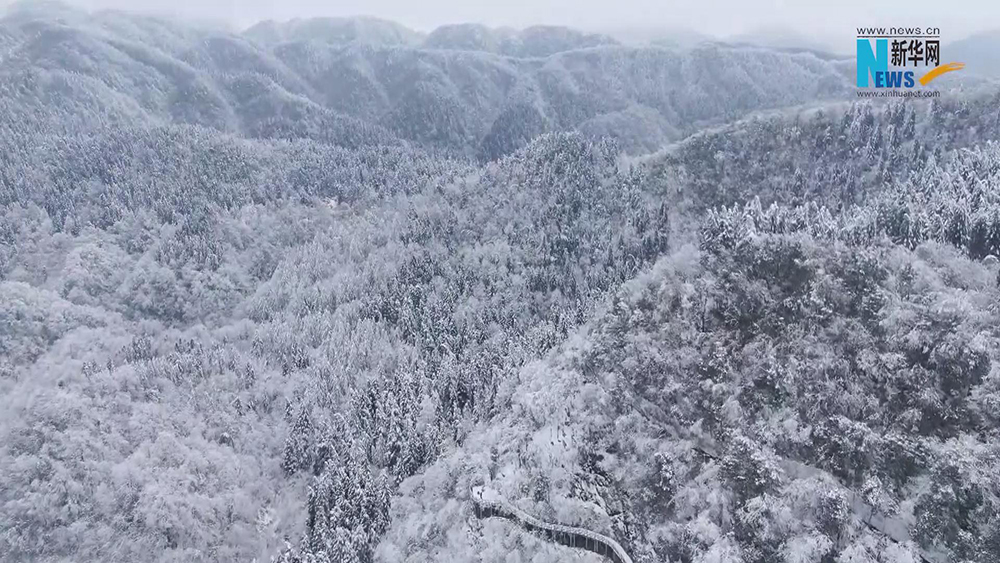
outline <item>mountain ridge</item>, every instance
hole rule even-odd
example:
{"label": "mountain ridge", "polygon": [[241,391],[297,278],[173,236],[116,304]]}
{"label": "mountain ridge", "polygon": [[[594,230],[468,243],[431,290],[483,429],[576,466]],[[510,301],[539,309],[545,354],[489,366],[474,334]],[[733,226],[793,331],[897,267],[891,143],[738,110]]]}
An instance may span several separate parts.
{"label": "mountain ridge", "polygon": [[[393,137],[435,150],[447,150],[486,160],[504,155],[541,132],[579,129],[593,135],[616,135],[626,151],[645,152],[689,133],[706,122],[725,121],[754,110],[824,99],[843,99],[849,92],[843,69],[810,56],[704,45],[683,54],[653,47],[625,47],[611,40],[562,28],[534,27],[517,33],[512,47],[483,50],[429,48],[403,41],[388,45],[350,39],[345,43],[304,40],[255,43],[249,36],[180,26],[163,20],[108,12],[89,15],[74,12],[74,23],[64,23],[39,7],[26,12],[16,10],[0,23],[9,47],[0,69],[12,83],[28,81],[34,89],[49,87],[30,76],[72,82],[63,104],[77,103],[110,119],[134,119],[139,108],[159,120],[178,120],[257,137],[304,138],[344,144],[367,138],[379,143]],[[122,98],[132,110],[112,104],[94,104],[97,97]],[[782,82],[763,78],[762,71],[778,68],[787,76]],[[379,20],[342,20],[349,27],[360,22],[386,24]],[[511,126],[514,117],[529,126],[527,130]],[[314,20],[320,28],[332,20]],[[306,19],[290,26],[312,25]],[[114,115],[117,107],[128,117]]]}

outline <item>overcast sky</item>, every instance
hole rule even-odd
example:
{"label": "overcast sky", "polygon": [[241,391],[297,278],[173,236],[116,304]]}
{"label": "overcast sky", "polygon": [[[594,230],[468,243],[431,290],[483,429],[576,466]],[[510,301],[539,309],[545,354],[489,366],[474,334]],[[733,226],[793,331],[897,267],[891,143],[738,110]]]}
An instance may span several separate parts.
{"label": "overcast sky", "polygon": [[1000,28],[1000,0],[857,0],[817,1],[801,0],[502,0],[101,0],[69,0],[74,4],[92,8],[113,8],[145,11],[204,19],[224,20],[243,28],[264,19],[284,20],[296,17],[370,15],[394,20],[413,28],[426,31],[445,23],[470,22],[521,27],[536,24],[558,24],[594,30],[630,27],[648,27],[686,28],[717,37],[727,37],[766,28],[789,28],[825,43],[844,44],[847,50],[852,50],[855,26],[940,26],[944,41],[957,39],[978,31]]}

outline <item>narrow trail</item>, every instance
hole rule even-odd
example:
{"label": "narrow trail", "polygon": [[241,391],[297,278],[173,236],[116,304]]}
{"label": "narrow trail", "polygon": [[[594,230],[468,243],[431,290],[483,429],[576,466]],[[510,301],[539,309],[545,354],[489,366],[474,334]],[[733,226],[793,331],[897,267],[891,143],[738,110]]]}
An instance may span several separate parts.
{"label": "narrow trail", "polygon": [[[634,563],[631,558],[620,544],[612,538],[586,529],[541,521],[508,502],[499,492],[484,486],[472,487],[471,496],[477,517],[482,519],[494,517],[509,520],[530,532],[538,532],[551,542],[596,553],[609,559],[615,563]],[[863,497],[852,489],[840,484],[847,496],[851,512],[871,530],[882,535],[892,542],[901,544],[910,542],[909,527],[903,519],[883,514],[867,503]],[[779,464],[786,475],[795,479],[818,477],[840,482],[826,471],[794,460],[781,458]],[[709,458],[719,461],[719,455],[715,450],[715,443],[710,443],[673,424],[667,425],[674,437],[692,440],[696,451]],[[922,563],[942,563],[941,557],[919,549],[917,555]],[[660,410],[646,401],[641,401],[639,411]],[[664,420],[654,415],[654,419]]]}
{"label": "narrow trail", "polygon": [[586,529],[541,521],[506,501],[497,491],[483,486],[472,487],[471,495],[477,517],[484,519],[494,517],[510,520],[529,531],[540,533],[550,541],[574,548],[587,550],[610,559],[613,563],[633,563],[631,558],[620,544],[612,538]]}

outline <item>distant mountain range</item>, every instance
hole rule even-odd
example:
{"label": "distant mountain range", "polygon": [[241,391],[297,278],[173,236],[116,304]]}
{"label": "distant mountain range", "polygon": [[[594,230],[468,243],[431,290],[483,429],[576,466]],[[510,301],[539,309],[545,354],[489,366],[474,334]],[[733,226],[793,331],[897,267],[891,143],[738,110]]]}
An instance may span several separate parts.
{"label": "distant mountain range", "polygon": [[837,44],[833,41],[826,40],[822,37],[808,36],[793,29],[782,27],[767,27],[757,29],[727,38],[726,42],[734,44],[746,44],[779,49],[787,49],[811,51],[819,53],[842,54],[853,54],[853,43]]}
{"label": "distant mountain range", "polygon": [[683,50],[654,46],[628,46],[612,36],[543,25],[520,30],[490,28],[472,24],[444,26],[425,35],[388,21],[371,18],[327,18],[261,23],[240,34],[117,12],[88,13],[59,4],[16,4],[0,22],[0,75],[4,76],[0,102],[10,114],[39,131],[104,123],[188,123],[255,138],[310,139],[342,146],[405,143],[487,159],[507,154],[543,132],[577,130],[589,135],[616,137],[628,152],[644,152],[680,138],[706,124],[729,121],[754,111],[846,97],[849,91],[850,68],[807,53],[789,53],[705,43]]}
{"label": "distant mountain range", "polygon": [[970,73],[993,78],[1000,77],[1000,29],[987,32],[983,32],[955,42],[947,44],[942,47],[942,53],[948,59],[941,62],[964,62],[966,66],[965,70]]}

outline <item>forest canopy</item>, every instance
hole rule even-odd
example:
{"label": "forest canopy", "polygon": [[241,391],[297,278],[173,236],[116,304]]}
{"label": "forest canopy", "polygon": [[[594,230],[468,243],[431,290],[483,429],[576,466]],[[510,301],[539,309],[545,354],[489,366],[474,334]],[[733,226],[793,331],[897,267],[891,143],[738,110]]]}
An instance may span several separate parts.
{"label": "forest canopy", "polygon": [[90,12],[48,3],[15,5],[0,23],[0,384],[0,561],[270,561],[284,563],[562,560],[576,553],[503,520],[475,518],[469,487],[488,484],[530,515],[614,537],[637,562],[991,563],[1000,560],[1000,332],[1000,109],[1000,92],[990,83],[929,102],[850,103],[852,67],[836,57],[714,44],[685,49],[626,45],[602,35],[544,26],[517,31],[458,24],[422,35],[390,22],[365,18],[265,23],[240,33],[115,12]]}

